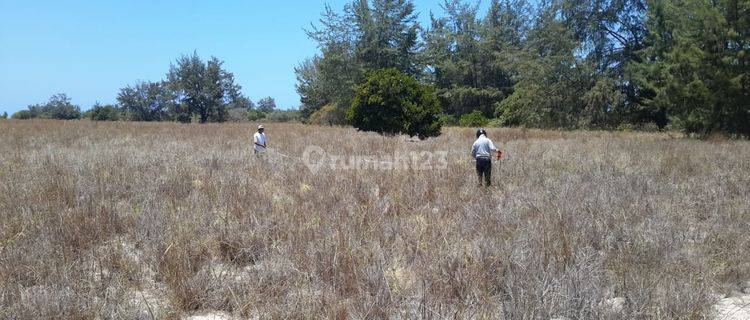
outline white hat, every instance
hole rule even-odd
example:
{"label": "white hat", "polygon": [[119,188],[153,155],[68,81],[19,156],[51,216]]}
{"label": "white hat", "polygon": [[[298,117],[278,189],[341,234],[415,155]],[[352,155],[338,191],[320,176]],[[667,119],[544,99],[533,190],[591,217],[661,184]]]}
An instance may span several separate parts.
{"label": "white hat", "polygon": [[264,127],[262,124],[258,126],[258,129],[264,129]]}

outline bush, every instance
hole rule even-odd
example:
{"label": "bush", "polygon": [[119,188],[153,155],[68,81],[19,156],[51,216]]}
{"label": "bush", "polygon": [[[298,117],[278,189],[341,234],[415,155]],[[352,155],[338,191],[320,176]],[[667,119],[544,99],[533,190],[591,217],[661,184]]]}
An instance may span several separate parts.
{"label": "bush", "polygon": [[101,105],[97,104],[92,107],[92,109],[86,112],[85,117],[93,121],[119,121],[121,112],[118,107],[111,105]]}
{"label": "bush", "polygon": [[310,116],[309,121],[311,124],[326,125],[342,125],[346,123],[346,110],[342,108],[337,104],[333,103],[334,104],[328,104],[324,106],[320,109],[316,111]]}
{"label": "bush", "polygon": [[248,121],[248,110],[243,108],[232,108],[228,110],[227,121],[234,122],[243,122]]}
{"label": "bush", "polygon": [[458,117],[454,115],[453,115],[444,114],[440,116],[440,121],[442,125],[450,126],[454,126],[458,125],[459,121],[458,122]]}
{"label": "bush", "polygon": [[27,119],[35,118],[35,115],[29,110],[21,110],[14,113],[13,112],[12,119],[26,120]]}
{"label": "bush", "polygon": [[65,120],[80,119],[81,115],[80,108],[76,105],[72,104],[69,98],[64,94],[55,94],[46,103],[33,105],[28,106],[28,110],[22,110],[13,114],[13,119],[28,119],[35,118],[56,119]]}
{"label": "bush", "polygon": [[489,120],[489,122],[485,125],[488,127],[502,127],[504,126],[502,120],[497,118],[496,118]]}
{"label": "bush", "polygon": [[250,121],[255,121],[260,120],[266,118],[266,113],[256,109],[252,109],[254,110],[249,110],[247,113],[247,119]]}
{"label": "bush", "polygon": [[480,110],[475,110],[470,113],[465,114],[459,119],[460,126],[467,127],[479,127],[487,125],[489,121],[482,113]]}
{"label": "bush", "polygon": [[394,68],[388,68],[368,73],[363,83],[357,86],[351,108],[347,111],[347,120],[358,129],[364,131],[372,131],[384,134],[398,134],[402,133],[412,136],[417,136],[421,139],[439,135],[441,128],[439,117],[441,112],[435,90],[432,86],[423,85],[413,78]]}

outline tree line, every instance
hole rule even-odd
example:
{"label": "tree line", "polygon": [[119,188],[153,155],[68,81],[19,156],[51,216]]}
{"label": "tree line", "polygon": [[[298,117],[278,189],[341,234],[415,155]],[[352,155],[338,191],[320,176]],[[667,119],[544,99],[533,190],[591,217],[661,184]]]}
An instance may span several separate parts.
{"label": "tree line", "polygon": [[702,135],[718,132],[750,137],[750,0],[543,0],[533,4],[525,0],[492,0],[486,13],[481,16],[478,4],[457,0],[444,0],[441,15],[430,14],[429,26],[419,24],[412,0],[354,0],[339,11],[327,6],[318,23],[312,25],[306,34],[318,44],[320,52],[296,66],[297,90],[301,97],[301,115],[306,121],[328,124],[353,124],[356,119],[380,122],[388,120],[357,116],[357,112],[376,113],[384,106],[376,104],[369,109],[360,108],[361,101],[383,101],[379,95],[363,96],[376,70],[393,69],[433,90],[440,107],[440,124],[520,126],[538,128],[637,129],[672,129]]}
{"label": "tree line", "polygon": [[82,118],[100,121],[110,120],[195,122],[201,123],[268,119],[278,121],[290,121],[296,119],[296,112],[278,110],[274,99],[270,97],[260,99],[256,104],[240,92],[241,88],[234,80],[234,75],[223,68],[223,62],[214,57],[204,61],[196,54],[179,57],[170,67],[165,80],[155,82],[145,81],[126,86],[118,91],[117,105],[103,105],[98,103],[83,113],[80,107],[71,103],[70,98],[64,94],[56,94],[44,103],[32,105],[11,115],[15,119],[26,119],[37,118],[69,120]]}

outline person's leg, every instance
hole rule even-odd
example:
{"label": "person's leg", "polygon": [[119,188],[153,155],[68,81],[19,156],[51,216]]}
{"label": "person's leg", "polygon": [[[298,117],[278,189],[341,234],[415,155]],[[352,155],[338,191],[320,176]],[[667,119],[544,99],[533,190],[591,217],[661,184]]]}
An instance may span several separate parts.
{"label": "person's leg", "polygon": [[481,187],[482,184],[483,174],[483,167],[482,163],[481,158],[477,158],[479,159],[476,159],[476,170],[478,178],[478,183]]}
{"label": "person's leg", "polygon": [[492,165],[492,164],[491,160],[488,160],[486,169],[485,173],[485,177],[486,183],[488,187],[491,186]]}
{"label": "person's leg", "polygon": [[484,180],[485,182],[488,178],[487,171],[489,166],[491,165],[491,161],[489,159],[485,158],[478,158],[477,161],[477,165],[479,180],[479,185],[484,185]]}

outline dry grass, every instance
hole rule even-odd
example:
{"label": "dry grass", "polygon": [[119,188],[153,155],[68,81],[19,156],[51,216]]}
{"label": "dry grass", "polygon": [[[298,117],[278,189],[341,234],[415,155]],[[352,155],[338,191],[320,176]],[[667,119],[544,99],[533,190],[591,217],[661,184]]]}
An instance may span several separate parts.
{"label": "dry grass", "polygon": [[[591,132],[561,132],[505,129],[491,130],[490,135],[507,153],[507,160],[494,171],[495,188],[479,189],[467,157],[453,156],[446,171],[321,171],[314,175],[297,162],[269,156],[269,162],[257,161],[249,150],[250,124],[201,125],[32,121],[0,121],[0,318],[176,318],[199,311],[218,310],[244,318],[362,318],[551,319],[700,319],[711,316],[711,306],[736,283],[750,279],[750,143],[743,141],[696,141],[655,134]],[[334,154],[391,154],[398,151],[443,150],[465,152],[474,137],[471,129],[447,129],[442,137],[422,142],[355,132],[351,129],[279,124],[267,126],[271,147],[299,156],[307,145],[318,145]],[[614,298],[625,298],[622,308],[612,307]]]}

